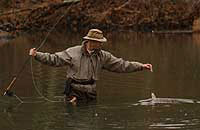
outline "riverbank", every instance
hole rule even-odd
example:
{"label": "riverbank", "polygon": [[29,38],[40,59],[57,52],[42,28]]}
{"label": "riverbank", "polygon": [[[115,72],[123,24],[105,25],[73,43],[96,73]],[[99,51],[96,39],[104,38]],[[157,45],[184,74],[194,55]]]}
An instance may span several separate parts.
{"label": "riverbank", "polygon": [[[56,27],[66,31],[72,31],[76,32],[82,30],[92,28],[98,28],[109,31],[114,30],[148,31],[147,32],[151,31],[174,30],[192,30],[193,23],[195,19],[199,18],[199,10],[200,6],[198,1],[190,0],[139,0],[104,0],[104,3],[100,0],[93,1],[89,0],[76,0],[69,1],[65,0],[65,3],[61,0],[33,0],[31,1],[25,0],[22,2],[8,2],[5,7],[1,10],[0,17],[0,30],[15,33],[27,31],[46,31],[50,29],[63,14],[65,14],[65,16],[59,23]],[[3,0],[0,4],[2,6]]]}

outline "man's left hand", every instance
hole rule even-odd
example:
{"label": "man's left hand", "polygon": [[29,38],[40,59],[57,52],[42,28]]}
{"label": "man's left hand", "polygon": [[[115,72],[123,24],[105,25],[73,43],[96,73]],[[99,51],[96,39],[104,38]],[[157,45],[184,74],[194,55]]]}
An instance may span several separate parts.
{"label": "man's left hand", "polygon": [[151,64],[143,64],[143,68],[151,71],[152,73],[153,71],[153,69]]}

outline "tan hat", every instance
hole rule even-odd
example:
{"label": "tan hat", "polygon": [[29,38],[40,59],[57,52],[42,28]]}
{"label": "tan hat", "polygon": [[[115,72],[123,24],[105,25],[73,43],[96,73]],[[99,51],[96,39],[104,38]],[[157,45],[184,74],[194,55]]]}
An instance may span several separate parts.
{"label": "tan hat", "polygon": [[88,40],[92,40],[100,42],[107,42],[107,39],[103,36],[103,32],[101,30],[97,29],[90,29],[87,35],[88,36],[83,37],[83,39]]}

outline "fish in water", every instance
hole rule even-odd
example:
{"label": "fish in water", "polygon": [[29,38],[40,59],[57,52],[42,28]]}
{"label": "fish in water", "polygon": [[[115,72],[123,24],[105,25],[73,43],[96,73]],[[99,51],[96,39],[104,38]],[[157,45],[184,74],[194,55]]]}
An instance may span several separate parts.
{"label": "fish in water", "polygon": [[182,104],[180,103],[185,104],[193,104],[200,103],[200,101],[195,100],[191,99],[187,99],[173,98],[157,98],[154,93],[151,93],[151,98],[143,100],[139,100],[138,103],[134,104],[135,105],[149,105],[164,104]]}

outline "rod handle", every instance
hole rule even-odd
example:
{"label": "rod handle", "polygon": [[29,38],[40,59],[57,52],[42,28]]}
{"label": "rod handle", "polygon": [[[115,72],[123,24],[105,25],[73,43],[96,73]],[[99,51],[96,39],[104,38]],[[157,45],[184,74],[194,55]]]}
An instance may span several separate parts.
{"label": "rod handle", "polygon": [[9,91],[12,87],[13,85],[16,81],[17,77],[14,77],[12,81],[11,81],[9,85],[6,89],[3,95],[4,97],[6,95],[7,91]]}

